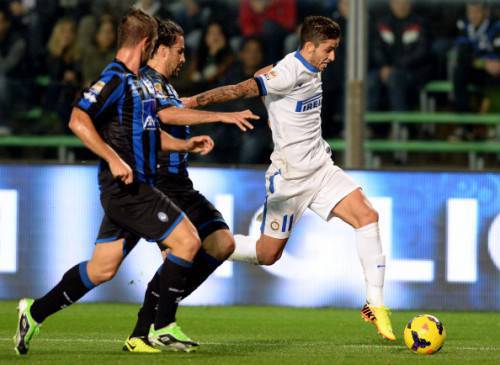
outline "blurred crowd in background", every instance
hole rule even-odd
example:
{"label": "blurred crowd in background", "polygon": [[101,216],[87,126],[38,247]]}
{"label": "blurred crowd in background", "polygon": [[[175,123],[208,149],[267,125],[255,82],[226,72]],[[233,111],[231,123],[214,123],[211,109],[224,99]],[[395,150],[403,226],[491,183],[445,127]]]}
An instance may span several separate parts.
{"label": "blurred crowd in background", "polygon": [[[250,77],[261,67],[278,61],[287,53],[297,49],[300,24],[305,16],[315,14],[330,16],[341,25],[344,39],[336,53],[336,60],[322,75],[324,92],[322,112],[324,138],[342,138],[345,96],[346,44],[349,0],[45,0],[0,0],[0,134],[69,134],[66,126],[73,101],[83,86],[89,85],[113,57],[115,51],[117,22],[131,5],[159,18],[172,18],[184,28],[187,62],[180,77],[171,81],[181,96],[188,96],[224,84],[236,83]],[[447,80],[453,88],[438,100],[438,110],[481,113],[500,112],[500,15],[498,3],[481,1],[445,2],[399,0],[369,1],[368,66],[366,85],[368,110],[406,111],[420,110],[419,92],[430,80]],[[235,128],[220,126],[197,128],[198,133],[208,133],[214,137],[217,147],[211,158],[214,163],[266,163],[272,147],[265,108],[257,98],[212,107],[221,110],[237,110],[249,108],[263,119],[252,132],[243,135]],[[471,127],[453,129],[449,138],[475,140],[488,139],[488,133]],[[386,126],[368,129],[370,137],[389,138],[390,131]],[[422,130],[411,131],[418,135]]]}

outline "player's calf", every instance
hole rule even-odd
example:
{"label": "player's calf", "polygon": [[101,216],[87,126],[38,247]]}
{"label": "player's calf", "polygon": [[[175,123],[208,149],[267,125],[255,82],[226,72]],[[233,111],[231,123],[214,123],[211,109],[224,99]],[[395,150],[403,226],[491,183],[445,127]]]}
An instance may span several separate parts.
{"label": "player's calf", "polygon": [[202,244],[203,248],[207,254],[220,261],[224,261],[234,252],[235,248],[235,239],[227,229],[221,229],[216,231],[209,235],[204,239]]}
{"label": "player's calf", "polygon": [[258,261],[260,265],[272,265],[280,259],[288,239],[280,239],[262,235],[259,239],[256,244],[256,252]]}

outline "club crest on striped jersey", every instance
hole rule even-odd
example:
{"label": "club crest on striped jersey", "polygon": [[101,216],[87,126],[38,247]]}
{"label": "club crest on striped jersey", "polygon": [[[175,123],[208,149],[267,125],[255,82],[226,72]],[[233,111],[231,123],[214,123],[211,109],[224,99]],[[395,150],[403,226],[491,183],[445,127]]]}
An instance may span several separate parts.
{"label": "club crest on striped jersey", "polygon": [[159,128],[159,123],[156,117],[155,116],[155,100],[153,99],[149,99],[147,100],[143,100],[142,102],[143,114],[142,118],[143,124],[143,130],[155,130]]}

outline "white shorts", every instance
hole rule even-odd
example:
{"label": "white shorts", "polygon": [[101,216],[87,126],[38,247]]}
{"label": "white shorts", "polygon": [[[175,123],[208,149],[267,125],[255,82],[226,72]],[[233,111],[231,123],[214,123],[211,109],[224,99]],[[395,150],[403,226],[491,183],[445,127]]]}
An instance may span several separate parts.
{"label": "white shorts", "polygon": [[294,225],[298,223],[306,208],[309,208],[327,222],[331,217],[331,211],[341,200],[353,191],[359,188],[358,184],[339,167],[330,162],[309,176],[297,179],[284,179],[277,168],[271,165],[266,173],[266,198],[261,227],[261,233],[271,237],[281,239],[288,238]]}

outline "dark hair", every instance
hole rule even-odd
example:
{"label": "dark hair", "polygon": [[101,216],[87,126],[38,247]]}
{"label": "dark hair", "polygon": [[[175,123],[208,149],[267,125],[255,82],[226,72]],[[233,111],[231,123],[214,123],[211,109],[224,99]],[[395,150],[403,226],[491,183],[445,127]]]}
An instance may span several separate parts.
{"label": "dark hair", "polygon": [[157,24],[153,17],[152,17],[138,9],[131,9],[122,19],[118,29],[118,43],[117,41],[118,48],[127,47],[132,47],[136,45],[144,38],[148,38],[150,42],[156,42],[157,34]]}
{"label": "dark hair", "polygon": [[304,20],[300,33],[300,49],[304,46],[306,42],[313,42],[317,46],[320,42],[331,39],[338,39],[340,36],[340,26],[336,22],[331,19],[327,17],[321,16],[307,16]]}
{"label": "dark hair", "polygon": [[209,21],[203,30],[198,47],[196,53],[196,68],[199,72],[203,70],[208,60],[209,52],[205,39],[207,35],[208,31],[211,26],[218,26],[226,40],[226,44],[224,48],[219,51],[215,57],[216,63],[220,62],[228,55],[232,54],[232,50],[229,43],[230,39],[229,33],[222,24],[222,23],[214,19]]}
{"label": "dark hair", "polygon": [[264,51],[264,47],[262,39],[257,36],[253,35],[254,36],[249,36],[244,38],[241,43],[239,49],[239,51],[242,51],[247,44],[253,42],[257,43],[261,49],[262,53]]}
{"label": "dark hair", "polygon": [[153,53],[154,55],[161,44],[167,47],[171,46],[175,43],[178,36],[183,36],[184,34],[182,27],[175,22],[171,20],[167,20],[163,21],[158,18],[155,18],[158,26],[158,36]]}

